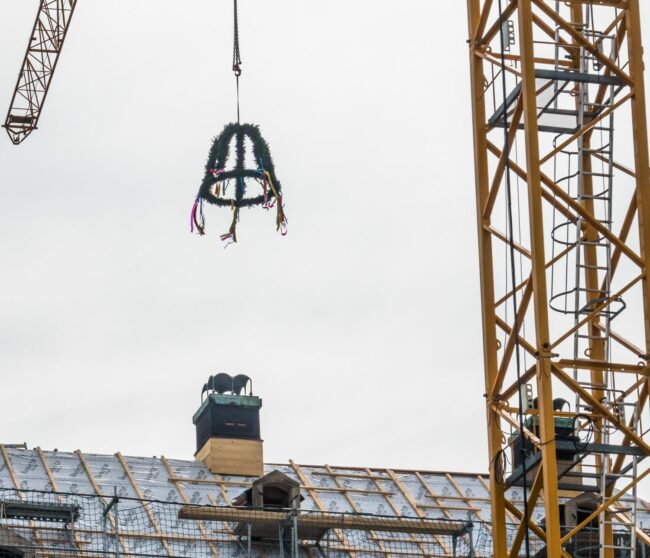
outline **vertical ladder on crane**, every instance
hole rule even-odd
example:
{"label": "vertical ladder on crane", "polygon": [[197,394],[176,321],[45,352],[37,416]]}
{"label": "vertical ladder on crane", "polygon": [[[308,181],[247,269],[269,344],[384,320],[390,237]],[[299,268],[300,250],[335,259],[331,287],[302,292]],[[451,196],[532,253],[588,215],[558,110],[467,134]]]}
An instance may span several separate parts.
{"label": "vertical ladder on crane", "polygon": [[[593,141],[585,145],[584,136],[580,137],[574,150],[568,148],[561,151],[567,163],[562,176],[554,176],[557,183],[566,183],[569,190],[574,189],[573,200],[582,205],[588,201],[593,207],[593,214],[607,230],[612,231],[612,201],[614,177],[614,112],[595,127],[591,138],[600,137],[600,144],[595,146]],[[565,221],[554,227],[553,239],[566,246],[573,244],[575,252],[574,286],[566,288],[553,298],[564,298],[564,312],[573,312],[576,328],[584,316],[591,314],[598,305],[611,297],[612,243],[602,235],[589,239],[582,233],[585,225],[580,217],[575,224],[575,237],[570,237],[571,224]],[[636,484],[629,495],[620,498],[616,513],[605,510],[598,517],[599,530],[598,551],[600,558],[605,558],[612,553],[629,558],[636,558],[637,495]],[[624,300],[618,300],[616,305],[611,305],[598,312],[598,318],[604,327],[601,335],[595,335],[584,328],[575,330],[573,348],[575,360],[589,356],[591,343],[603,343],[605,360],[611,361],[610,331],[612,322],[625,308]],[[586,378],[583,370],[574,369],[573,376],[577,383],[588,390],[602,391],[602,402],[625,423],[625,405],[622,401],[621,393],[613,383],[614,375],[605,371],[603,385],[595,385],[591,378]],[[556,91],[559,95],[571,95],[576,97],[578,127],[582,128],[588,121],[590,113],[598,113],[611,108],[616,91],[612,84],[602,104],[590,102],[589,82],[578,82],[573,90]],[[617,473],[613,472],[611,458],[602,455],[596,462],[601,505],[611,496],[610,485],[614,480],[630,480],[636,478],[638,457],[634,456],[627,472]],[[615,59],[614,39],[590,29],[587,16],[585,23],[574,26],[586,38],[597,45]],[[579,72],[600,71],[600,61],[582,46],[579,49]],[[592,271],[599,277],[600,283],[596,290],[585,285],[585,275]],[[612,428],[604,423],[600,428],[601,443],[609,445]],[[583,161],[588,157],[600,160],[601,166],[598,171],[584,169]],[[575,407],[578,412],[591,413],[593,409],[576,395]],[[629,533],[611,530],[622,528],[621,521],[613,518],[623,514],[629,526]],[[596,262],[587,263],[585,253],[589,246],[596,255]],[[594,184],[591,193],[585,192],[584,183],[587,177]],[[556,47],[556,69],[559,69],[559,43]],[[564,138],[559,133],[554,143]],[[559,38],[559,27],[555,35]],[[560,105],[556,97],[555,104]]]}

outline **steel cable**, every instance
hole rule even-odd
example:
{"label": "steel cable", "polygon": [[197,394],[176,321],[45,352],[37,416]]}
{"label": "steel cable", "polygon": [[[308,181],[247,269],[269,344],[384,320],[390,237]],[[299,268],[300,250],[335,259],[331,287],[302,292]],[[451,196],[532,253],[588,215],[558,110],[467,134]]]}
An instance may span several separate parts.
{"label": "steel cable", "polygon": [[[523,402],[521,390],[521,365],[517,293],[516,266],[514,240],[514,223],[512,205],[512,193],[510,159],[510,144],[508,135],[509,129],[507,109],[504,104],[504,146],[503,155],[505,163],[506,200],[507,212],[507,223],[508,227],[507,234],[510,255],[510,277],[512,285],[513,299],[513,328],[512,335],[514,335],[517,379],[519,389],[518,406],[518,414],[521,445],[521,455],[523,474],[523,495],[524,511],[523,520],[525,524],[524,532],[525,540],[525,552],[526,558],[530,558],[530,537],[528,525],[529,515],[529,507],[527,485],[526,449],[526,439],[524,435]],[[505,50],[506,44],[503,29],[505,21],[503,15],[502,0],[498,0],[499,15],[501,80],[504,103],[507,97]]]}
{"label": "steel cable", "polygon": [[240,51],[238,14],[238,0],[234,0],[234,19],[233,42],[233,54],[232,69],[235,75],[236,81],[237,116],[237,123],[240,123],[240,88],[239,79],[241,75],[241,65],[242,63]]}

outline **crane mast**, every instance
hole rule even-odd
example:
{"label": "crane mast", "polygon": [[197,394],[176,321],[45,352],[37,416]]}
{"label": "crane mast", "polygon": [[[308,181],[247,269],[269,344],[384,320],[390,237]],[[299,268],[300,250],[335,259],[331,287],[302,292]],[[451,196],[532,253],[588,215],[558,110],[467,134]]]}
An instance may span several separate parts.
{"label": "crane mast", "polygon": [[41,113],[59,58],[76,5],[78,0],[41,0],[31,36],[4,125],[12,142],[17,145],[21,143],[37,126]]}
{"label": "crane mast", "polygon": [[636,487],[650,473],[648,436],[648,384],[650,344],[650,288],[646,258],[650,249],[650,178],[639,0],[468,0],[469,44],[482,310],[485,382],[494,554],[497,558],[535,555],[531,549],[541,544],[549,557],[572,556],[636,556],[637,544],[650,542],[636,520]]}

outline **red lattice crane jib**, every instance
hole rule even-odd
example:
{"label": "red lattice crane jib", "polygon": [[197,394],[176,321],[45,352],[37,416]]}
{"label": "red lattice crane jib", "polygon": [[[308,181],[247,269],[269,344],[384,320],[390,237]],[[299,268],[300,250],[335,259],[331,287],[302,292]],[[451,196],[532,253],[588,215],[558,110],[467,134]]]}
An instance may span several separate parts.
{"label": "red lattice crane jib", "polygon": [[41,0],[38,12],[6,119],[4,125],[13,144],[19,144],[36,128],[66,36],[73,13],[78,0]]}

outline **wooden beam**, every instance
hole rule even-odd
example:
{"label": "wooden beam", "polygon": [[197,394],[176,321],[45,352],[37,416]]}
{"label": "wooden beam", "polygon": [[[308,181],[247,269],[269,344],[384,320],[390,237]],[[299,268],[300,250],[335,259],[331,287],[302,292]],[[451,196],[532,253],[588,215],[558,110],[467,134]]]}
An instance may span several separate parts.
{"label": "wooden beam", "polygon": [[[38,527],[32,526],[33,527],[20,526],[24,529],[29,529],[37,531],[57,532],[68,535],[67,529],[59,524],[51,523],[50,525],[44,524]],[[157,534],[148,532],[131,531],[128,534],[128,538],[152,540],[158,541],[159,537]],[[190,542],[195,542],[198,540],[196,536],[190,535],[186,535],[175,533],[169,533],[166,537],[169,541]],[[103,530],[87,528],[82,527],[77,529],[78,534],[101,536],[105,534]],[[211,538],[210,542],[215,543],[232,542],[236,544],[237,540],[235,536],[227,536],[229,537]],[[220,533],[229,534],[229,532],[215,528],[214,533]],[[61,553],[56,556],[60,557]],[[139,556],[136,552],[135,556]]]}
{"label": "wooden beam", "polygon": [[[152,526],[159,538],[165,550],[170,558],[173,556],[166,539],[163,535],[158,522],[146,502],[143,502],[145,510]],[[115,455],[122,466],[129,481],[137,495],[141,500],[145,501],[145,497],[133,476],[125,459],[119,451]]]}
{"label": "wooden beam", "polygon": [[[447,473],[445,475],[448,480],[452,485],[461,498],[465,501],[469,507],[473,502],[474,498],[469,498],[458,484],[451,474]],[[485,519],[480,508],[478,508],[477,511],[473,512],[479,520],[485,524],[491,532],[491,526],[489,522]],[[445,496],[444,499],[448,499],[451,497]],[[485,499],[488,501],[490,499]]]}
{"label": "wooden beam", "polygon": [[[21,501],[25,500],[23,492],[21,489],[19,481],[9,455],[4,444],[0,444],[0,452],[1,452],[14,486]],[[34,529],[34,537],[37,542],[40,542],[40,536],[32,519],[29,522],[29,528]],[[44,554],[44,558],[48,558],[50,553],[46,552]]]}
{"label": "wooden beam", "polygon": [[[336,529],[342,529],[354,531],[379,531],[393,533],[410,533],[424,535],[446,535],[451,536],[464,533],[467,522],[458,520],[396,517],[388,517],[354,514],[346,514],[323,512],[316,514],[306,513],[297,516],[298,527],[309,528]],[[287,521],[291,514],[287,512],[266,511],[246,508],[216,508],[212,506],[182,506],[179,511],[178,519],[226,522],[233,522],[256,525],[270,525],[274,526]]]}
{"label": "wooden beam", "polygon": [[[82,452],[78,448],[75,452],[91,484],[95,493],[100,499],[102,502],[106,503],[106,499],[102,496],[100,488]],[[127,544],[120,535],[113,516],[109,515],[108,518],[122,548],[125,553],[130,552]]]}
{"label": "wooden beam", "polygon": [[[334,477],[367,480],[390,480],[389,477],[378,475],[373,475],[371,471],[366,474],[342,472],[337,470],[332,470],[332,472],[322,471],[313,471],[312,475],[319,476]],[[384,491],[378,486],[375,484],[380,492]]]}
{"label": "wooden beam", "polygon": [[[218,482],[221,495],[224,501],[228,505],[232,505],[232,501],[226,489],[227,483],[224,481],[219,473],[212,473],[215,478]],[[250,487],[250,484],[247,486]],[[209,497],[211,496],[209,493]]]}
{"label": "wooden beam", "polygon": [[[198,521],[197,524],[199,531],[200,531],[204,541],[208,546],[212,554],[215,558],[219,558],[220,554],[218,550],[209,540],[208,534],[202,521]],[[186,505],[191,503],[181,484],[175,481],[175,487]],[[174,475],[173,470],[165,456],[161,456],[161,460],[170,478]]]}
{"label": "wooden beam", "polygon": [[41,448],[37,447],[35,450],[44,469],[46,473],[46,475],[59,502],[63,502],[64,501],[62,497],[59,493],[59,489],[58,484],[51,470],[43,452]]}
{"label": "wooden beam", "polygon": [[[440,509],[446,518],[451,519],[452,517],[450,510],[460,508],[457,506],[445,506],[441,504],[439,499],[433,492],[423,477],[418,471],[414,474],[426,492],[425,496],[428,496],[436,501],[436,505],[419,504],[412,499],[410,502],[414,503],[418,508],[428,509]],[[399,486],[402,492],[407,491],[406,487],[400,482]],[[445,548],[448,555],[450,554],[449,549],[443,540],[442,545]],[[470,512],[473,510],[468,510],[466,511]]]}
{"label": "wooden beam", "polygon": [[20,499],[23,500],[24,498],[16,473],[10,458],[6,449],[5,445],[0,445],[0,451],[6,464],[9,474],[12,480],[13,485],[17,492]]}
{"label": "wooden beam", "polygon": [[[41,448],[37,447],[35,450],[46,472],[46,474],[54,492],[55,492],[58,500],[61,504],[65,502],[64,498],[61,496],[58,484],[54,475]],[[81,548],[81,541],[74,525],[70,525],[74,542],[77,548]]]}
{"label": "wooden beam", "polygon": [[[346,489],[346,487],[342,486],[340,481],[338,477],[334,475],[332,470],[330,466],[326,464],[325,467],[327,472],[333,476],[331,477],[339,488],[344,489],[343,492],[344,496],[351,507],[355,513],[362,513],[362,511]],[[384,545],[382,541],[375,540],[376,535],[374,530],[369,533],[370,538],[377,544],[382,551],[387,552],[387,550]]]}
{"label": "wooden beam", "polygon": [[[173,483],[180,482],[191,484],[225,485],[228,486],[239,486],[249,488],[251,483],[236,481],[226,481],[215,479],[192,479],[175,476],[171,476],[168,480]],[[331,492],[342,493],[346,491],[354,493],[374,495],[391,496],[396,494],[392,492],[367,490],[351,488],[347,489],[336,487],[318,487],[319,492]]]}
{"label": "wooden beam", "polygon": [[[393,512],[397,516],[402,516],[401,512],[390,496],[387,496],[386,499]],[[428,554],[422,543],[418,541],[416,537],[412,533],[410,536],[411,541],[417,544],[421,551],[424,556]],[[381,489],[377,479],[380,479],[386,482],[391,482],[389,477],[380,476],[376,476],[372,481],[377,489]],[[436,534],[435,538],[437,543],[443,551],[446,551],[446,546],[442,544],[438,536]],[[366,469],[367,473],[371,475],[370,469]]]}
{"label": "wooden beam", "polygon": [[[318,494],[307,477],[302,470],[300,466],[290,459],[289,462],[291,466],[298,478],[302,486],[306,489],[310,496],[321,512],[327,512],[327,508],[323,503]],[[334,529],[334,533],[350,557],[351,558],[356,558],[356,554],[351,549],[347,540],[340,529]]]}

